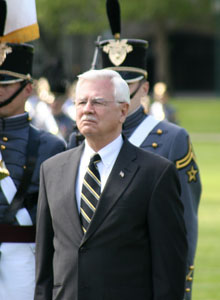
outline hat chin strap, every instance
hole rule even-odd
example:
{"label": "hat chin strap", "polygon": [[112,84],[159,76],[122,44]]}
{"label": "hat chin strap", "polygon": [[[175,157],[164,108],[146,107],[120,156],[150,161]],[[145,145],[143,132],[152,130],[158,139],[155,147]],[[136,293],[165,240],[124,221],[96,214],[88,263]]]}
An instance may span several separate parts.
{"label": "hat chin strap", "polygon": [[11,103],[16,97],[24,88],[30,81],[26,80],[24,80],[19,89],[10,97],[2,102],[0,102],[0,108],[5,106]]}
{"label": "hat chin strap", "polygon": [[133,91],[134,92],[130,94],[130,98],[132,101],[132,99],[136,94],[139,90],[142,84],[145,80],[146,79],[141,79],[138,84],[137,88]]}

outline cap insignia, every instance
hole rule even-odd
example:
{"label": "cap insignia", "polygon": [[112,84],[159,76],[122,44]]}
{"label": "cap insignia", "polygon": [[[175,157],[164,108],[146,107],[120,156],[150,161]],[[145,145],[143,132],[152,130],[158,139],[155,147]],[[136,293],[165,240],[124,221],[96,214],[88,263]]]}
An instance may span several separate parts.
{"label": "cap insignia", "polygon": [[12,48],[8,46],[4,43],[0,43],[0,66],[2,65],[6,58],[7,54],[11,53],[12,52]]}
{"label": "cap insignia", "polygon": [[129,52],[133,51],[133,47],[131,45],[127,44],[127,40],[125,39],[121,40],[110,40],[108,44],[103,47],[103,50],[104,52],[109,54],[109,58],[112,63],[116,66],[117,66],[121,65],[124,61],[126,57]]}

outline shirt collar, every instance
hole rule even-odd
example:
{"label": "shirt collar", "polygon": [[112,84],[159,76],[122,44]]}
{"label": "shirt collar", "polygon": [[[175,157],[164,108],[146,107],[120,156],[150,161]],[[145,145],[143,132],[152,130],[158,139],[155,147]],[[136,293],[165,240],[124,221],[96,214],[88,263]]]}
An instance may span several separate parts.
{"label": "shirt collar", "polygon": [[[107,145],[98,151],[99,156],[100,155],[102,162],[103,163],[105,167],[109,167],[112,163],[116,159],[121,148],[123,143],[123,139],[121,134],[117,138]],[[90,158],[96,153],[88,144],[86,140],[85,141],[85,145],[84,154],[83,156],[88,160],[88,164],[89,162]]]}

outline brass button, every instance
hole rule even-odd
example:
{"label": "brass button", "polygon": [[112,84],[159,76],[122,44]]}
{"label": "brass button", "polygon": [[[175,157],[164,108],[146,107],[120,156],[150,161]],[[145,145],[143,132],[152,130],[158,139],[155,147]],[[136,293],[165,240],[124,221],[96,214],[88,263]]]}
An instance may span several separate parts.
{"label": "brass button", "polygon": [[6,146],[2,145],[1,144],[1,149],[4,150],[6,149]]}
{"label": "brass button", "polygon": [[160,135],[164,132],[160,129],[158,129],[157,132],[158,135]]}
{"label": "brass button", "polygon": [[28,121],[32,121],[32,119],[29,115],[28,120]]}
{"label": "brass button", "polygon": [[23,169],[26,169],[26,165],[25,166],[24,164]]}
{"label": "brass button", "polygon": [[190,288],[186,288],[185,290],[186,292],[190,292],[192,290]]}
{"label": "brass button", "polygon": [[187,276],[187,281],[192,281],[193,279],[193,278],[189,276],[188,278]]}
{"label": "brass button", "polygon": [[194,265],[190,265],[192,266],[189,266],[189,270],[194,270]]}
{"label": "brass button", "polygon": [[155,148],[159,147],[158,146],[158,145],[155,141],[153,144],[152,142],[152,147]]}
{"label": "brass button", "polygon": [[3,141],[7,142],[8,140],[8,138],[7,137],[3,137]]}

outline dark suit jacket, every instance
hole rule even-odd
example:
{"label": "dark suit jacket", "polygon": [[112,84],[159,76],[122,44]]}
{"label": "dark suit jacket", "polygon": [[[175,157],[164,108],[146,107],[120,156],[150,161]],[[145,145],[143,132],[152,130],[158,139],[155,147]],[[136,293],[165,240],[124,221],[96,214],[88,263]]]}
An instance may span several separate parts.
{"label": "dark suit jacket", "polygon": [[183,219],[183,207],[180,200],[180,185],[174,164],[163,158],[136,147],[125,141],[100,198],[98,207],[86,235],[82,231],[75,196],[75,182],[83,145],[55,156],[43,163],[41,170],[41,179],[37,222],[36,281],[35,300],[137,300],[182,300],[184,293],[187,247],[185,227]]}

